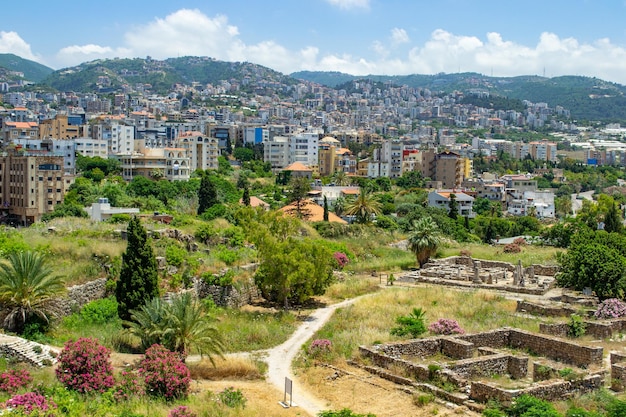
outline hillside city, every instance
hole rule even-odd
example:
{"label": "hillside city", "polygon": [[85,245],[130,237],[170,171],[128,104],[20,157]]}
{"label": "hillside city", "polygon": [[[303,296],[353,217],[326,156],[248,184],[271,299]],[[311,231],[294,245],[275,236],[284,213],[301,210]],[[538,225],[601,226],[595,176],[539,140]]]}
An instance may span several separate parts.
{"label": "hillside city", "polygon": [[[626,415],[626,221],[626,119],[585,117],[563,104],[503,96],[497,86],[514,83],[473,74],[435,75],[426,86],[409,86],[375,76],[348,79],[331,86],[310,80],[313,74],[287,75],[250,63],[226,63],[206,57],[96,60],[29,79],[24,71],[0,67],[0,375],[0,415],[62,415],[191,417],[264,415],[338,417],[457,415],[497,417],[617,417]],[[621,99],[619,86],[588,78],[594,94],[565,89],[590,100]]]}

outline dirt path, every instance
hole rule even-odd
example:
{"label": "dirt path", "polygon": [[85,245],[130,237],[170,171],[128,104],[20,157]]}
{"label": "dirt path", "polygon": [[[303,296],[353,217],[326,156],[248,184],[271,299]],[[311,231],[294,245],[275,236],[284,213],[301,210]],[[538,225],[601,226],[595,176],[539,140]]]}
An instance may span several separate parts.
{"label": "dirt path", "polygon": [[329,320],[336,309],[347,306],[353,303],[361,297],[357,297],[327,307],[321,308],[313,312],[297,329],[287,341],[277,347],[267,350],[268,378],[269,382],[283,392],[285,387],[285,376],[293,381],[293,402],[302,409],[312,415],[316,415],[329,407],[309,392],[301,388],[293,374],[291,368],[293,361],[303,345]]}

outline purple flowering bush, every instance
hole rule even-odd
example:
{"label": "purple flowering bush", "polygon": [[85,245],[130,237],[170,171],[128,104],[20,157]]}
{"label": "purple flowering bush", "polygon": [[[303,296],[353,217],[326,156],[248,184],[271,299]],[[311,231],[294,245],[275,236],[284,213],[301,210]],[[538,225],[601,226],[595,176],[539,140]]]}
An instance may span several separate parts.
{"label": "purple flowering bush", "polygon": [[155,396],[160,396],[167,400],[182,398],[187,396],[191,379],[189,370],[178,353],[172,352],[160,345],[156,344],[150,347],[146,352],[139,366],[139,374],[144,378],[146,393]]}
{"label": "purple flowering bush", "polygon": [[197,415],[190,410],[187,406],[177,406],[169,412],[168,417],[197,417]]}
{"label": "purple flowering bush", "polygon": [[451,319],[447,319],[441,318],[435,322],[430,324],[428,328],[429,331],[434,334],[439,335],[464,334],[465,330],[460,327],[459,323],[455,320]]}
{"label": "purple flowering bush", "polygon": [[332,347],[332,342],[327,339],[314,339],[308,349],[309,354],[314,357],[322,356],[330,352]]}
{"label": "purple flowering bush", "polygon": [[24,369],[11,369],[0,374],[0,391],[6,392],[12,394],[16,392],[21,388],[25,387],[32,381],[32,377],[28,371]]}
{"label": "purple flowering bush", "polygon": [[115,382],[113,374],[112,366],[110,362],[110,350],[100,344],[97,339],[87,338],[81,338],[76,341],[68,341],[65,345],[58,358],[58,366],[56,370],[57,379],[66,387],[77,392],[82,393],[103,392],[114,386]]}
{"label": "purple flowering bush", "polygon": [[598,307],[594,315],[597,319],[604,319],[624,317],[626,316],[626,303],[616,298],[611,298],[603,301]]}
{"label": "purple flowering bush", "polygon": [[37,416],[53,416],[53,414],[47,412],[50,410],[57,407],[55,403],[51,400],[49,400],[43,395],[33,392],[26,392],[28,393],[14,396],[5,402],[5,407],[19,410],[22,414],[27,415],[33,414]]}
{"label": "purple flowering bush", "polygon": [[337,264],[338,268],[338,269],[342,269],[349,263],[349,259],[345,253],[341,252],[334,252],[333,256]]}

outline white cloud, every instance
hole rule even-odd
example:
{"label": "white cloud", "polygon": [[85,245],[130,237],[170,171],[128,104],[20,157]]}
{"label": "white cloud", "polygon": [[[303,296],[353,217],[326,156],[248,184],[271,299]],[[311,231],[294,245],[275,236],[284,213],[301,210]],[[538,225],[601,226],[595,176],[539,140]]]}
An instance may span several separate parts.
{"label": "white cloud", "polygon": [[341,9],[346,10],[359,9],[363,9],[368,10],[370,6],[370,0],[325,0],[330,4]]}
{"label": "white cloud", "polygon": [[[207,56],[226,61],[250,61],[287,73],[302,70],[319,70],[340,71],[357,75],[378,74],[432,74],[440,72],[474,72],[504,76],[544,74],[548,76],[567,75],[588,75],[626,84],[626,50],[607,39],[600,39],[592,43],[582,43],[573,38],[560,38],[556,33],[540,33],[536,45],[524,45],[504,39],[500,33],[488,32],[484,37],[457,34],[441,29],[434,30],[427,41],[420,45],[411,45],[407,32],[400,28],[393,28],[386,42],[376,41],[370,45],[370,56],[358,56],[353,52],[325,54],[322,45],[304,45],[297,50],[289,49],[275,41],[261,39],[256,44],[246,44],[240,37],[239,29],[231,24],[225,15],[210,17],[195,9],[181,9],[171,14],[134,27],[125,33],[123,46],[71,45],[59,51],[56,58],[65,65],[72,65],[98,58],[151,56],[158,59],[189,55]],[[33,57],[30,46],[13,32],[0,32],[0,50],[11,51],[25,57]],[[362,0],[327,0],[339,7],[369,7],[369,2]],[[402,46],[410,46],[401,53]]]}
{"label": "white cloud", "polygon": [[405,30],[400,28],[393,28],[391,32],[391,40],[393,45],[397,45],[406,43],[410,42],[409,36]]}
{"label": "white cloud", "polygon": [[12,31],[10,32],[0,31],[0,53],[11,53],[26,59],[40,62],[41,58],[33,53],[30,45],[21,38],[17,33]]}

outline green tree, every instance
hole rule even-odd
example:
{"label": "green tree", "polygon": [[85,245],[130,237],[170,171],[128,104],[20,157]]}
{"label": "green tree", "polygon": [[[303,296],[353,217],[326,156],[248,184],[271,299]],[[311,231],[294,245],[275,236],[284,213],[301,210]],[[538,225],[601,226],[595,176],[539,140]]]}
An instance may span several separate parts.
{"label": "green tree", "polygon": [[621,213],[617,206],[617,203],[612,203],[609,207],[605,215],[604,220],[605,225],[604,230],[610,233],[613,232],[620,233],[623,228],[622,218]]}
{"label": "green tree", "polygon": [[122,264],[119,278],[117,282],[115,294],[118,305],[118,314],[121,319],[127,321],[131,319],[131,310],[135,310],[148,301],[159,295],[158,282],[158,274],[156,261],[146,231],[136,216],[130,220],[127,230],[127,248],[122,257]]}
{"label": "green tree", "polygon": [[127,332],[141,341],[141,346],[144,351],[154,344],[160,344],[172,351],[178,352],[186,356],[193,350],[202,355],[207,355],[213,363],[213,355],[221,356],[224,348],[222,340],[217,330],[212,324],[212,319],[203,304],[187,292],[176,296],[168,303],[162,301],[157,297],[147,302],[138,309],[131,312],[131,321],[127,323],[128,327]]}
{"label": "green tree", "polygon": [[242,201],[245,206],[250,206],[251,202],[250,197],[250,193],[248,185],[247,186],[247,182],[244,186],[243,191]]}
{"label": "green tree", "polygon": [[426,312],[421,308],[413,308],[412,312],[406,316],[400,316],[396,318],[396,322],[397,326],[392,328],[390,331],[391,334],[397,336],[406,336],[408,335],[414,338],[418,337],[427,331],[427,328],[425,322],[425,316]]}
{"label": "green tree", "polygon": [[202,175],[199,189],[198,190],[198,215],[201,215],[216,204],[218,203],[217,192],[215,186],[211,180],[210,175],[205,171]]}
{"label": "green tree", "polygon": [[302,203],[311,189],[311,185],[307,177],[295,177],[291,179],[290,184],[289,200],[296,203],[296,214],[299,218],[306,217],[302,210]]}
{"label": "green tree", "polygon": [[459,204],[456,199],[456,195],[452,193],[450,194],[449,207],[448,216],[453,219],[454,219],[455,221],[458,216],[459,212]]}
{"label": "green tree", "polygon": [[323,207],[324,211],[323,212],[323,221],[328,222],[329,220],[329,213],[327,197],[325,196],[324,195]]}
{"label": "green tree", "polygon": [[438,227],[431,217],[423,217],[412,222],[410,230],[410,235],[408,239],[408,247],[415,255],[419,266],[422,267],[436,251],[441,241]]}
{"label": "green tree", "polygon": [[369,223],[374,215],[380,214],[382,206],[374,197],[374,196],[361,188],[361,192],[355,200],[347,204],[344,213],[347,215],[354,215],[357,223]]}
{"label": "green tree", "polygon": [[254,159],[254,152],[252,149],[243,147],[238,147],[234,149],[233,153],[233,157],[237,160],[243,162],[245,162],[250,161]]}
{"label": "green tree", "polygon": [[26,251],[8,254],[8,262],[0,263],[0,302],[8,312],[3,324],[6,329],[20,333],[24,331],[24,327],[30,317],[39,316],[48,322],[47,309],[47,302],[65,292],[65,288],[63,278],[54,274],[44,255],[36,252]]}

